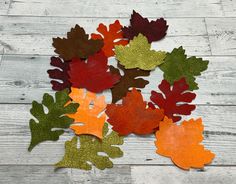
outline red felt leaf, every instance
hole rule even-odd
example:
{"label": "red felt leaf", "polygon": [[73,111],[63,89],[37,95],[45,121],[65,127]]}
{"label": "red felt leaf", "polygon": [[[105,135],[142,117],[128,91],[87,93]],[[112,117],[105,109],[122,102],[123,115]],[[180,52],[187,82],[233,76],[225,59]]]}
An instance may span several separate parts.
{"label": "red felt leaf", "polygon": [[153,133],[158,127],[160,122],[163,118],[164,117],[163,110],[157,109],[153,109],[147,106],[147,104],[143,99],[142,94],[134,88],[133,89],[132,91],[127,93],[126,97],[123,98],[121,106],[120,104],[111,104],[107,105],[107,108],[106,113],[109,117],[107,121],[113,126],[112,129],[117,132],[121,135],[127,135],[131,133],[133,133],[143,135]]}
{"label": "red felt leaf", "polygon": [[[48,73],[50,78],[54,80],[51,80],[52,88],[53,90],[60,91],[66,88],[70,88],[71,86],[71,82],[70,84],[68,73],[67,73],[69,69],[69,62],[66,62],[62,60],[58,57],[51,57],[51,61],[50,64],[55,67],[58,67],[55,69],[51,69],[46,72]],[[57,80],[61,80],[63,82],[58,82]]]}
{"label": "red felt leaf", "polygon": [[[155,104],[159,107],[159,108],[164,109],[164,114],[175,122],[179,121],[182,117],[177,115],[190,115],[193,110],[195,109],[195,105],[193,105],[187,104],[193,101],[194,100],[196,96],[196,94],[189,92],[184,92],[190,88],[186,82],[185,78],[181,78],[180,80],[174,82],[172,89],[171,90],[171,85],[166,80],[162,80],[161,84],[158,87],[163,93],[164,94],[153,91],[151,92],[151,96],[150,98],[153,103],[150,102],[149,105],[150,107],[155,109],[154,103]],[[185,103],[182,102],[187,102]]]}
{"label": "red felt leaf", "polygon": [[146,18],[144,18],[138,13],[134,11],[133,12],[132,16],[131,14],[130,24],[132,24],[128,27],[125,27],[122,29],[124,37],[129,38],[127,39],[132,40],[134,36],[136,36],[140,33],[147,37],[149,43],[160,40],[164,37],[165,37],[168,26],[166,20],[162,18],[158,19],[157,19],[154,21],[150,21]]}
{"label": "red felt leaf", "polygon": [[87,61],[82,60],[77,58],[73,59],[71,63],[70,64],[69,79],[72,84],[72,87],[83,88],[85,88],[90,91],[96,93],[102,92],[103,90],[111,88],[114,84],[118,82],[120,78],[120,75],[116,74],[112,74],[109,70],[109,66],[107,64],[108,60],[107,58],[102,51],[94,55],[89,57]]}
{"label": "red felt leaf", "polygon": [[128,41],[123,39],[123,33],[121,29],[123,27],[120,23],[119,20],[116,20],[115,22],[109,25],[109,30],[105,25],[101,23],[97,29],[98,32],[102,34],[91,34],[91,38],[94,39],[103,39],[104,45],[102,49],[102,50],[108,58],[109,57],[114,56],[114,52],[113,50],[115,45],[127,45],[128,43]]}

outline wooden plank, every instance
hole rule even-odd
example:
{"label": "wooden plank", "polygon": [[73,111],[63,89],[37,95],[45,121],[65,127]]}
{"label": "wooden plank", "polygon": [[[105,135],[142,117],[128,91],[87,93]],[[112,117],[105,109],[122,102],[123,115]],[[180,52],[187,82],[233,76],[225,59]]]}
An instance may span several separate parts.
{"label": "wooden plank", "polygon": [[[30,134],[28,124],[29,119],[31,118],[29,110],[31,107],[30,105],[2,104],[0,106],[0,151],[0,164],[6,165],[7,164],[29,165],[40,164],[53,164],[60,160],[64,153],[64,142],[70,139],[73,135],[72,133],[66,134],[60,138],[59,142],[50,142],[50,141],[43,143],[38,146],[30,153],[27,150],[30,139]],[[234,119],[236,118],[236,106],[198,106],[191,117],[197,118],[198,117],[202,117],[205,125],[205,132],[204,134],[205,138],[204,142],[205,146],[216,154],[213,164],[228,165],[236,165],[236,160],[235,156],[236,152],[236,131]],[[115,164],[171,164],[171,161],[167,158],[159,156],[155,152],[156,149],[154,143],[155,139],[153,135],[142,137],[131,135],[125,138],[125,143],[121,147],[124,152],[124,157],[113,160]],[[189,120],[189,117],[185,118]]]}
{"label": "wooden plank", "polygon": [[18,183],[27,184],[39,184],[43,183],[58,184],[69,184],[73,181],[71,181],[70,173],[71,169],[64,169],[58,170],[55,172],[52,166],[20,166],[14,165],[16,166],[0,166],[0,176],[1,180],[0,183],[11,184],[20,184]]}
{"label": "wooden plank", "polygon": [[212,52],[213,55],[235,55],[236,51],[236,18],[220,18],[222,19],[214,18],[207,18],[206,21],[207,28],[209,35],[210,45]]}
{"label": "wooden plank", "polygon": [[207,167],[206,166],[204,170],[192,170],[188,172],[186,171],[181,170],[176,167],[172,166],[162,167],[164,166],[131,166],[131,170],[132,182],[134,184],[157,184],[155,183],[162,184],[179,184],[186,183],[191,184],[189,183],[214,184],[221,184],[219,183],[230,184],[235,183],[236,177],[236,167]]}
{"label": "wooden plank", "polygon": [[[41,100],[43,94],[47,92],[52,94],[53,92],[51,89],[50,80],[46,71],[50,68],[49,63],[49,56],[30,56],[8,55],[4,55],[0,70],[0,103],[30,103],[34,100]],[[197,77],[197,81],[200,89],[196,91],[197,97],[194,103],[199,104],[227,104],[236,105],[236,82],[235,78],[236,68],[236,57],[203,57],[206,59],[210,60],[210,62],[208,70],[204,72],[202,76]],[[157,86],[163,78],[162,73],[158,68],[150,74],[152,75],[146,78],[151,82],[142,91],[146,100],[149,100],[151,90],[157,90]],[[107,102],[110,103],[111,99],[110,89],[104,92]],[[115,64],[114,58],[109,62]],[[21,68],[19,71],[19,65]]]}
{"label": "wooden plank", "polygon": [[166,17],[218,17],[223,16],[222,4],[220,0],[208,0],[204,1],[200,0],[191,1],[187,0],[180,0],[176,1],[170,0],[169,1],[163,0],[155,1],[157,0],[138,0],[134,2],[133,0],[103,0],[102,2],[98,0],[89,1],[85,0],[69,0],[65,1],[61,0],[30,0],[19,0],[17,1],[13,1],[9,10],[9,15],[17,15],[40,16],[49,16],[84,17],[129,17],[133,9],[139,12],[144,16],[153,17],[165,16]]}
{"label": "wooden plank", "polygon": [[7,14],[10,3],[10,0],[1,0],[0,3],[0,15],[6,15]]}
{"label": "wooden plank", "polygon": [[[52,55],[54,54],[54,50],[52,46],[52,36],[48,35],[7,35],[3,34],[1,35],[0,36],[0,49],[5,49],[5,53],[8,54],[29,54],[48,55]],[[166,37],[160,41],[152,44],[153,49],[160,49],[164,50],[169,51],[176,47],[182,46],[187,50],[189,54],[194,55],[208,55],[211,53],[210,50],[208,38],[207,36],[175,36],[171,37]]]}
{"label": "wooden plank", "polygon": [[[117,19],[113,18],[76,18],[72,17],[68,18],[64,17],[29,17],[7,16],[9,17],[4,16],[0,16],[0,20],[1,24],[0,34],[17,35],[48,35],[55,36],[65,35],[69,31],[71,27],[73,27],[77,24],[81,25],[86,31],[87,33],[91,33],[96,32],[96,28],[98,27],[99,23],[103,23],[107,25],[112,23]],[[205,25],[204,18],[166,18],[167,22],[169,26],[167,36],[179,36],[186,35],[206,36],[207,34]],[[123,24],[121,25],[129,25],[129,18],[122,18],[118,20]]]}
{"label": "wooden plank", "polygon": [[222,3],[224,16],[233,17],[235,17],[236,15],[236,1],[234,0],[222,0]]}

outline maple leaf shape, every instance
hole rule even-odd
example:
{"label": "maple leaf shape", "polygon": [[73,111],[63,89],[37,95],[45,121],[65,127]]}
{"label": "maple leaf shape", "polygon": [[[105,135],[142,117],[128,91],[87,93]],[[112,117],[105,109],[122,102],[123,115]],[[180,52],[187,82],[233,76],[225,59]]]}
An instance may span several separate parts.
{"label": "maple leaf shape", "polygon": [[166,53],[162,51],[149,50],[151,49],[151,44],[149,44],[147,38],[141,34],[140,34],[136,37],[134,37],[134,39],[130,41],[128,46],[123,46],[121,45],[115,46],[115,50],[116,58],[119,62],[121,64],[127,69],[138,68],[145,70],[150,70],[155,69],[155,67],[163,63],[166,55]]}
{"label": "maple leaf shape", "polygon": [[[75,103],[65,106],[68,101],[69,101],[68,90],[62,90],[64,91],[56,92],[55,97],[55,102],[52,96],[46,93],[45,93],[43,97],[42,104],[39,103],[35,101],[32,102],[32,107],[30,110],[31,114],[39,121],[37,123],[34,119],[30,119],[29,126],[30,126],[31,134],[31,141],[30,145],[28,149],[30,151],[38,144],[45,141],[49,140],[54,141],[58,140],[60,135],[64,134],[64,128],[69,128],[70,125],[73,121],[74,120],[66,116],[66,114],[71,114],[75,113],[79,105]],[[48,110],[48,112],[44,112],[44,105]],[[57,128],[57,130],[52,130],[53,128]]]}
{"label": "maple leaf shape", "polygon": [[[157,109],[152,109],[149,107],[147,107],[147,103],[144,101],[142,96],[140,92],[138,92],[134,87],[132,91],[127,93],[127,96],[123,98],[122,103],[121,105],[113,104],[108,104],[107,106],[106,113],[110,119],[106,120],[114,127],[112,129],[117,132],[121,135],[127,135],[131,133],[143,135],[153,133],[158,126],[160,121],[164,118],[163,110]],[[128,116],[123,116],[126,114]]]}
{"label": "maple leaf shape", "polygon": [[[150,98],[153,103],[152,103],[150,101],[149,105],[150,107],[155,109],[155,105],[154,107],[153,102],[155,104],[161,109],[164,109],[164,113],[167,117],[172,119],[175,122],[181,120],[181,116],[176,115],[176,114],[185,115],[190,115],[193,110],[195,109],[195,105],[186,104],[192,102],[192,100],[194,100],[196,96],[196,94],[189,92],[184,92],[189,89],[189,87],[184,78],[183,78],[179,80],[174,82],[172,89],[171,90],[171,85],[166,80],[162,80],[161,84],[158,87],[163,93],[164,94],[153,91],[151,92],[151,96]],[[183,102],[188,102],[186,103],[182,104],[184,103]],[[177,103],[181,102],[180,104]]]}
{"label": "maple leaf shape", "polygon": [[130,40],[131,40],[140,33],[147,37],[149,43],[160,40],[165,37],[168,27],[166,20],[162,18],[158,19],[157,19],[154,21],[150,21],[146,18],[144,18],[138,13],[134,11],[133,10],[133,14],[131,16],[130,22],[131,26],[122,28],[122,29],[124,36]]}
{"label": "maple leaf shape", "polygon": [[115,45],[127,45],[128,43],[128,41],[123,39],[123,33],[121,29],[123,27],[120,23],[119,20],[116,20],[114,23],[109,25],[109,31],[107,28],[103,23],[99,24],[97,31],[103,35],[97,34],[91,34],[91,38],[96,39],[103,39],[104,43],[102,50],[108,58],[109,57],[114,56],[114,52],[113,50]]}
{"label": "maple leaf shape", "polygon": [[188,121],[184,121],[179,125],[173,123],[172,120],[165,117],[164,121],[160,122],[159,129],[156,133],[157,142],[155,142],[157,149],[157,153],[166,157],[170,157],[175,164],[179,167],[183,169],[198,168],[203,168],[205,164],[209,164],[215,156],[213,153],[208,150],[204,149],[204,146],[200,144],[202,142],[203,138],[202,134],[204,129],[201,118],[195,120],[191,119]]}
{"label": "maple leaf shape", "polygon": [[[96,136],[101,139],[102,139],[102,134],[103,128],[106,118],[106,116],[104,112],[103,112],[106,107],[105,98],[106,97],[102,96],[96,97],[96,94],[88,91],[86,94],[84,89],[71,88],[71,92],[69,95],[73,102],[80,104],[78,108],[76,113],[72,114],[68,114],[67,116],[73,119],[74,119],[74,124],[69,127],[74,131],[76,135],[85,134],[90,134]],[[76,123],[81,123],[84,125],[79,125]]]}
{"label": "maple leaf shape", "polygon": [[118,82],[120,78],[120,76],[116,74],[112,74],[112,73],[108,71],[109,68],[107,64],[108,60],[106,56],[105,56],[103,52],[99,52],[92,56],[89,56],[87,62],[74,58],[70,64],[69,79],[72,84],[73,87],[81,88],[85,88],[90,91],[96,93],[102,92],[103,90],[111,88],[114,84]]}
{"label": "maple leaf shape", "polygon": [[[125,96],[129,90],[130,87],[141,88],[143,88],[150,82],[142,78],[138,78],[136,77],[144,76],[148,76],[150,75],[150,71],[142,70],[136,68],[134,69],[126,69],[121,65],[118,62],[118,67],[122,70],[124,74],[121,77],[119,82],[114,85],[111,89],[112,95],[112,103],[115,103]],[[110,66],[110,69],[111,73],[115,74],[120,75],[120,70],[112,66]]]}
{"label": "maple leaf shape", "polygon": [[[112,162],[109,158],[118,158],[123,156],[123,153],[119,147],[113,146],[114,145],[122,145],[123,143],[123,137],[120,137],[117,133],[113,131],[109,134],[108,133],[108,125],[109,124],[105,123],[103,131],[103,137],[104,137],[102,141],[95,137],[88,135],[82,135],[79,137],[80,143],[80,147],[81,148],[77,149],[77,137],[75,137],[70,141],[66,141],[65,146],[65,154],[62,160],[56,164],[55,165],[56,168],[76,168],[86,170],[91,170],[93,166],[89,165],[92,164],[99,169],[111,168],[113,167],[113,163]],[[103,156],[98,154],[98,153],[103,152],[107,154],[107,156]]]}
{"label": "maple leaf shape", "polygon": [[175,82],[174,81],[178,80],[184,76],[189,86],[189,90],[194,90],[198,89],[198,85],[195,81],[195,76],[201,75],[201,72],[207,69],[207,68],[209,61],[205,60],[201,58],[197,58],[194,56],[188,58],[185,54],[185,50],[181,47],[173,49],[172,53],[167,53],[165,60],[164,58],[165,62],[161,65],[159,66],[160,68],[164,73],[164,79],[168,81],[171,85]]}
{"label": "maple leaf shape", "polygon": [[[56,80],[51,80],[52,88],[53,90],[60,91],[66,88],[70,88],[71,86],[71,82],[70,84],[68,73],[67,73],[69,69],[69,62],[64,62],[58,57],[51,57],[51,60],[50,64],[55,67],[57,67],[56,69],[52,69],[47,71],[48,74],[51,79],[55,79]],[[57,80],[61,80],[63,82],[58,82]]]}
{"label": "maple leaf shape", "polygon": [[55,48],[55,52],[59,54],[59,56],[65,60],[65,61],[70,60],[76,57],[77,58],[86,58],[89,56],[94,54],[100,50],[103,46],[103,40],[99,40],[89,39],[89,35],[85,33],[84,29],[78,25],[76,25],[74,29],[73,27],[70,32],[67,33],[67,38],[62,38],[56,37],[58,38],[53,38],[53,44],[52,44]]}

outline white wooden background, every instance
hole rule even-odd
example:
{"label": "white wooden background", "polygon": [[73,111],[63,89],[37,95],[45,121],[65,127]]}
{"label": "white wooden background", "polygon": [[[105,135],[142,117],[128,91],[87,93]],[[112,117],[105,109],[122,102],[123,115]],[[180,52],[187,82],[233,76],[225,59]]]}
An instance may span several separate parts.
{"label": "white wooden background", "polygon": [[[69,183],[98,183],[171,184],[193,183],[198,184],[231,184],[236,183],[236,0],[0,0],[0,144],[0,183],[19,183],[23,184],[50,183],[60,184]],[[207,166],[204,170],[192,170],[188,172],[181,170],[174,166],[169,159],[155,154],[154,137],[143,138],[134,136],[127,137],[122,148],[125,154],[123,158],[113,160],[115,164],[113,169],[100,170],[94,169],[88,172],[72,169],[64,169],[54,172],[52,164],[60,160],[64,152],[64,142],[71,137],[65,136],[60,138],[59,142],[46,142],[35,148],[31,153],[26,152],[30,139],[30,134],[28,125],[30,104],[32,100],[40,100],[45,92],[53,93],[46,71],[49,67],[49,57],[54,54],[51,44],[52,37],[63,36],[73,26],[77,23],[84,27],[89,33],[94,32],[99,22],[111,23],[118,18],[123,24],[127,24],[133,9],[147,17],[154,18],[162,16],[167,19],[169,26],[167,37],[161,41],[153,44],[153,48],[170,51],[175,47],[183,45],[188,55],[196,55],[210,60],[209,69],[196,79],[200,88],[197,92],[197,97],[196,101],[197,107],[192,117],[202,116],[205,124],[204,141],[205,145],[215,153],[216,157],[211,165]],[[161,73],[156,70],[148,79],[152,81],[143,92],[148,100],[150,90],[157,87],[156,81],[161,81]],[[107,102],[111,97],[107,91]]]}

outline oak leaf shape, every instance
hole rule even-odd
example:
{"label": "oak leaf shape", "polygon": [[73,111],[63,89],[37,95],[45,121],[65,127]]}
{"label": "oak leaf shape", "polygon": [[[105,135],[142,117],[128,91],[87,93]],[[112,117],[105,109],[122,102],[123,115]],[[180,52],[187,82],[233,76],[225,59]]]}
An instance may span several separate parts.
{"label": "oak leaf shape", "polygon": [[188,58],[185,54],[185,50],[181,47],[173,49],[171,53],[167,53],[165,60],[164,58],[165,62],[161,65],[159,66],[160,68],[164,73],[164,79],[168,81],[171,85],[175,82],[174,81],[178,80],[184,76],[189,86],[189,90],[193,91],[194,90],[198,89],[198,85],[195,81],[195,76],[201,75],[201,71],[202,72],[207,69],[207,68],[209,61],[205,60],[201,58],[197,58],[194,56]]}
{"label": "oak leaf shape", "polygon": [[121,135],[127,135],[131,133],[143,135],[153,133],[155,130],[159,125],[159,123],[163,118],[164,117],[163,110],[157,109],[153,109],[149,107],[147,107],[147,103],[144,101],[142,96],[140,92],[139,92],[134,88],[133,87],[132,91],[127,93],[126,97],[123,98],[122,103],[121,105],[115,104],[108,104],[107,106],[106,113],[109,117],[107,121],[113,126],[113,130],[117,132]]}
{"label": "oak leaf shape", "polygon": [[133,14],[131,15],[130,24],[132,24],[128,27],[126,27],[122,28],[122,29],[124,36],[130,40],[131,40],[140,33],[147,37],[149,43],[160,40],[166,36],[166,34],[168,27],[166,20],[162,18],[150,21],[146,18],[144,18],[138,13],[134,11],[133,10]]}
{"label": "oak leaf shape", "polygon": [[159,106],[157,107],[164,110],[164,114],[169,118],[170,118],[175,122],[181,120],[181,116],[178,115],[190,115],[192,110],[194,110],[196,106],[187,103],[191,103],[194,98],[195,100],[196,94],[190,92],[186,92],[189,88],[189,87],[184,78],[183,78],[179,80],[174,82],[172,89],[171,86],[166,80],[162,80],[161,84],[157,87],[161,90],[162,93],[157,93],[159,92],[153,91],[151,92],[151,96],[150,98],[153,103],[150,102],[149,105],[150,107],[155,109],[155,105]]}
{"label": "oak leaf shape", "polygon": [[115,50],[116,58],[122,66],[123,65],[126,69],[139,68],[143,70],[152,70],[156,67],[164,62],[164,57],[165,59],[166,53],[163,51],[159,51],[151,50],[151,44],[149,44],[147,38],[141,34],[140,34],[128,43],[130,44],[126,46],[119,45],[115,46]]}
{"label": "oak leaf shape", "polygon": [[[76,113],[72,114],[68,114],[67,116],[73,119],[74,119],[74,123],[69,127],[74,131],[76,135],[85,134],[90,134],[96,136],[102,140],[102,136],[103,128],[106,118],[104,111],[106,107],[105,98],[105,96],[101,96],[97,97],[95,93],[92,93],[88,91],[86,93],[84,89],[71,88],[71,92],[69,95],[72,100],[71,103],[77,103],[81,105],[78,108]],[[77,123],[82,123],[82,125],[78,125]]]}
{"label": "oak leaf shape", "polygon": [[197,119],[198,120],[191,119],[188,121],[183,121],[180,125],[174,124],[172,120],[165,117],[163,121],[159,124],[159,131],[156,132],[156,136],[157,140],[155,143],[157,148],[157,153],[163,156],[170,157],[173,162],[179,167],[183,169],[187,170],[191,168],[203,168],[207,164],[211,163],[212,159],[216,156],[211,151],[204,149],[204,147],[201,143],[203,140],[203,136],[202,134],[204,129],[201,118]]}
{"label": "oak leaf shape", "polygon": [[[55,101],[52,96],[46,93],[45,93],[43,97],[42,104],[39,103],[35,101],[32,102],[32,107],[30,110],[31,114],[38,120],[30,119],[30,120],[29,124],[31,132],[31,141],[30,145],[28,149],[30,151],[38,144],[42,142],[50,140],[52,141],[56,141],[58,140],[60,135],[64,133],[63,129],[68,128],[73,121],[74,120],[65,115],[67,114],[71,114],[75,113],[79,105],[75,103],[65,106],[66,104],[70,99],[68,95],[68,90],[62,90],[64,91],[56,92],[55,97]],[[48,112],[43,111],[45,106],[48,110]],[[57,128],[57,130],[51,130],[55,128]]]}
{"label": "oak leaf shape", "polygon": [[84,29],[78,25],[77,25],[73,28],[71,28],[71,31],[67,33],[67,38],[62,38],[56,37],[58,38],[53,38],[53,45],[57,54],[66,61],[75,58],[86,58],[89,56],[94,54],[100,50],[103,46],[103,40],[99,40],[89,39],[89,35],[85,33]]}
{"label": "oak leaf shape", "polygon": [[[113,164],[110,158],[118,158],[123,156],[123,153],[119,147],[113,146],[116,145],[122,145],[123,143],[123,137],[120,137],[117,133],[113,131],[109,134],[108,133],[108,125],[109,124],[105,123],[103,131],[103,137],[105,137],[101,140],[95,137],[88,135],[83,135],[79,136],[80,143],[80,147],[78,150],[77,145],[77,137],[75,137],[70,141],[66,141],[65,146],[65,154],[62,160],[55,164],[56,169],[57,168],[76,168],[86,170],[91,170],[92,168],[92,164],[99,169],[112,168]],[[106,155],[108,156],[104,156],[97,154],[101,152],[108,154]]]}
{"label": "oak leaf shape", "polygon": [[124,40],[123,33],[121,29],[123,27],[120,23],[119,20],[116,20],[115,22],[109,25],[109,31],[108,28],[102,23],[98,25],[97,31],[102,34],[91,34],[91,38],[94,39],[103,39],[104,43],[102,50],[108,58],[109,57],[114,56],[114,52],[113,50],[115,45],[125,45],[129,44],[127,40]]}
{"label": "oak leaf shape", "polygon": [[[64,89],[72,87],[71,86],[71,84],[69,80],[69,76],[67,72],[69,71],[69,62],[62,61],[59,57],[51,57],[51,61],[50,64],[55,67],[56,67],[55,69],[51,69],[47,71],[47,72],[52,80],[51,79],[52,88],[53,90],[60,91]],[[60,80],[61,80],[61,82],[57,81]]]}
{"label": "oak leaf shape", "polygon": [[72,59],[72,61],[70,64],[69,79],[72,84],[72,87],[81,88],[85,88],[90,91],[96,93],[102,92],[103,90],[111,88],[114,84],[118,82],[120,78],[120,75],[114,74],[111,73],[107,64],[108,60],[106,56],[105,56],[103,52],[99,52],[92,56],[89,56],[88,60],[86,61],[81,60],[77,58]]}
{"label": "oak leaf shape", "polygon": [[[121,77],[119,82],[114,85],[111,89],[112,97],[112,103],[115,103],[121,99],[126,95],[129,90],[130,87],[140,88],[144,88],[150,82],[142,78],[139,77],[144,76],[148,76],[150,75],[150,71],[146,70],[142,70],[137,68],[133,69],[126,69],[121,65],[118,62],[117,66],[123,71],[123,75]],[[111,73],[119,75],[121,75],[119,69],[112,66],[110,66],[110,69]]]}

